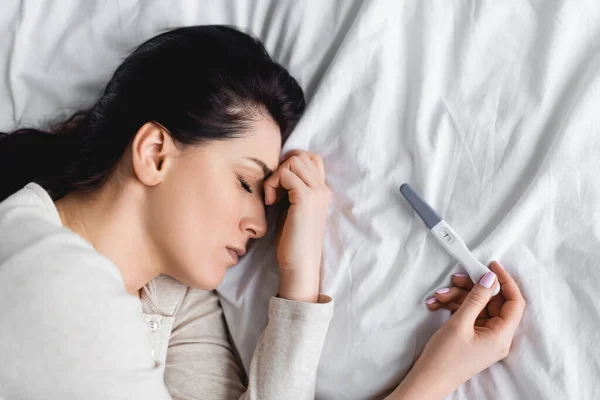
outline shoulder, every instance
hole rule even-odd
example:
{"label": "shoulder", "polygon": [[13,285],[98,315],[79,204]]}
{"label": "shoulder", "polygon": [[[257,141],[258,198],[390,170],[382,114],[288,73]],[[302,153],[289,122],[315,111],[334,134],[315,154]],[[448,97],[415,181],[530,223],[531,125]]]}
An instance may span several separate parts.
{"label": "shoulder", "polygon": [[[63,226],[53,204],[45,204],[48,200],[36,192],[36,187],[30,189],[29,185],[0,204],[0,312],[11,309],[13,313],[27,313],[31,314],[44,313],[51,315],[66,324],[78,315],[72,312],[86,307],[107,311],[120,302],[132,311],[137,307],[137,313],[141,312],[141,307],[137,298],[126,293],[124,283],[120,272],[114,263],[96,251],[91,245],[78,235]],[[21,301],[15,302],[16,297]]]}
{"label": "shoulder", "polygon": [[160,388],[160,370],[155,367],[145,326],[141,318],[142,308],[138,297],[127,293],[119,270],[110,260],[100,254],[82,238],[62,226],[31,193],[19,193],[0,205],[0,314],[4,318],[0,328],[0,352],[5,363],[0,364],[0,376],[11,376],[13,381],[22,383],[42,377],[50,387],[58,382],[80,382],[82,386],[93,387],[103,381],[123,384],[135,376],[147,379]]}
{"label": "shoulder", "polygon": [[7,280],[19,281],[24,291],[29,287],[33,290],[39,289],[38,285],[42,285],[46,288],[45,292],[51,290],[53,285],[63,286],[67,283],[94,280],[100,285],[113,285],[117,287],[124,287],[122,277],[116,266],[108,259],[97,252],[91,245],[78,235],[62,226],[57,210],[47,193],[38,185],[30,184],[0,203],[0,275],[1,273],[0,286],[6,285]]}
{"label": "shoulder", "polygon": [[26,387],[34,397],[63,398],[67,389],[72,398],[90,397],[99,398],[149,398],[168,398],[162,377],[162,371],[153,360],[149,338],[141,316],[142,309],[139,297],[128,294],[117,266],[99,253],[81,237],[62,226],[57,210],[48,195],[40,187],[25,187],[0,204],[0,314],[3,322],[0,326],[0,352],[4,362],[0,364],[0,376],[11,382],[19,393]]}
{"label": "shoulder", "polygon": [[11,322],[24,329],[38,325],[54,325],[53,330],[85,329],[85,321],[92,315],[104,314],[102,318],[119,324],[118,319],[126,315],[138,316],[141,312],[140,300],[127,293],[119,270],[110,260],[100,254],[80,236],[63,227],[57,212],[47,193],[38,193],[38,187],[29,185],[0,204],[0,315],[11,315]]}

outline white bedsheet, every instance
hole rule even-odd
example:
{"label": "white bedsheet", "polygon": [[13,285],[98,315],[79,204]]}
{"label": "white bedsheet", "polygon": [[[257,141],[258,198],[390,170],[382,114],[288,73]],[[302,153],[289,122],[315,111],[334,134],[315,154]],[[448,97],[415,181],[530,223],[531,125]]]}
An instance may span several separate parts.
{"label": "white bedsheet", "polygon": [[[428,293],[449,283],[450,275],[461,269],[438,245],[397,191],[401,183],[408,182],[454,227],[484,264],[497,258],[515,276],[529,303],[509,357],[464,384],[451,399],[600,399],[600,309],[598,305],[600,275],[600,4],[596,1],[331,1],[192,1],[46,2],[3,0],[0,13],[0,130],[37,123],[92,104],[125,51],[166,27],[208,23],[226,23],[248,28],[260,37],[278,60],[288,67],[307,91],[308,111],[284,149],[303,148],[322,154],[334,194],[327,229],[324,257],[323,292],[335,297],[336,309],[318,372],[317,399],[351,399],[378,398],[398,384],[433,332],[449,317],[442,313],[430,314],[423,305]],[[277,289],[277,268],[270,239],[256,243],[241,264],[230,272],[219,290],[232,335],[247,368],[257,338],[266,322],[266,301]]]}

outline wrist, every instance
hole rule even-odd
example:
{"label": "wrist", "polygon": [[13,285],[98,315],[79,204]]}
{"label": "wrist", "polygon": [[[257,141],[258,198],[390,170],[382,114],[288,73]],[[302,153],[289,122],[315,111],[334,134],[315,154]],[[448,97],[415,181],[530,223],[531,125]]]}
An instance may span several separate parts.
{"label": "wrist", "polygon": [[422,370],[415,365],[401,383],[387,399],[390,400],[440,400],[445,398],[456,389],[448,384],[445,380],[443,376],[435,376],[429,373],[425,370]]}
{"label": "wrist", "polygon": [[290,300],[302,302],[318,302],[320,279],[320,275],[318,270],[315,271],[310,269],[300,269],[280,268],[279,289],[279,297]]}

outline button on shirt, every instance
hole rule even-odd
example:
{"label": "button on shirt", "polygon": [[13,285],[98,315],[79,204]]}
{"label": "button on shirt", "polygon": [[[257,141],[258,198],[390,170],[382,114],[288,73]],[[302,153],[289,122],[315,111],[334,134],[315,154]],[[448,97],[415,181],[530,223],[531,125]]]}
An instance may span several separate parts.
{"label": "button on shirt", "polygon": [[81,237],[62,225],[58,211],[48,193],[40,186],[32,183],[0,203],[0,356],[0,399],[17,399],[155,400],[208,398],[215,399],[314,399],[317,366],[333,310],[333,301],[327,296],[320,296],[319,303],[303,303],[272,297],[269,304],[268,322],[257,344],[247,377],[239,363],[229,339],[223,312],[215,292],[188,288],[170,277],[159,276],[147,284],[138,297],[127,293],[122,276],[116,265]]}
{"label": "button on shirt", "polygon": [[155,314],[142,313],[142,319],[146,322],[148,327],[150,344],[152,349],[151,354],[154,360],[159,364],[160,368],[164,371],[164,367],[166,362],[167,350],[174,321],[174,317],[163,316]]}

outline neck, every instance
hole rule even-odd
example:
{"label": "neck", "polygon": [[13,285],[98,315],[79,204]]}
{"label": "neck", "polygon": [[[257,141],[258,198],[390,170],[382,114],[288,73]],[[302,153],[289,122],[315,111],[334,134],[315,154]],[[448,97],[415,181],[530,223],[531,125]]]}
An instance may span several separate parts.
{"label": "neck", "polygon": [[63,225],[78,234],[91,244],[99,253],[108,258],[117,266],[120,271],[124,281],[126,289],[129,293],[137,295],[142,287],[161,273],[159,257],[146,230],[144,230],[143,215],[139,200],[142,196],[135,196],[131,189],[128,193],[125,188],[105,187],[92,194],[72,193],[55,202]]}

